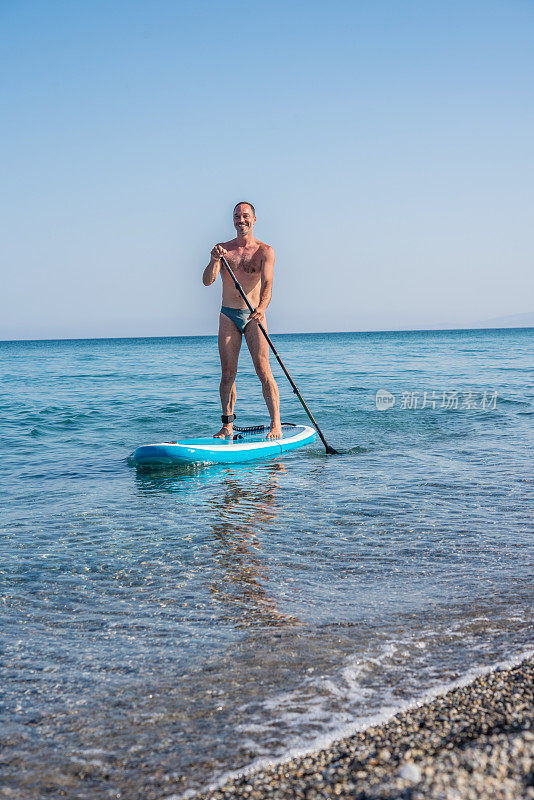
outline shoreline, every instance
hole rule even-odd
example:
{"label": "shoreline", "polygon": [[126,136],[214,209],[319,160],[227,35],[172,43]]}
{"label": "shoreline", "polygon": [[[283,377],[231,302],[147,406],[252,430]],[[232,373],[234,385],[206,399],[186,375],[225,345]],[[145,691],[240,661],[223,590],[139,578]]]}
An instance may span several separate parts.
{"label": "shoreline", "polygon": [[[472,800],[516,800],[534,797],[534,656],[530,655],[514,666],[497,667],[432,699],[397,713],[384,722],[335,741],[326,748],[296,756],[253,770],[246,770],[215,787],[184,795],[192,800],[229,800],[233,798],[260,799],[270,797],[284,799],[303,798],[310,800],[393,800],[398,797],[407,800]],[[172,795],[166,800],[178,800],[178,795]]]}

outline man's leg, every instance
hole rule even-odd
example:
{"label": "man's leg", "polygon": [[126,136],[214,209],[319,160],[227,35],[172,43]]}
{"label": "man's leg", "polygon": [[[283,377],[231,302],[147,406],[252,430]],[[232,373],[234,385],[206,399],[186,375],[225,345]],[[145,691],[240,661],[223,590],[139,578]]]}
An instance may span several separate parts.
{"label": "man's leg", "polygon": [[[223,415],[232,415],[235,406],[236,396],[235,378],[237,371],[238,359],[242,341],[242,335],[234,323],[226,315],[220,314],[218,341],[221,364],[220,396]],[[223,424],[221,429],[213,438],[224,438],[233,434],[233,423]]]}
{"label": "man's leg", "polygon": [[[282,434],[280,419],[280,405],[278,388],[269,364],[269,346],[258,325],[254,320],[246,324],[245,337],[254,365],[257,374],[261,382],[263,394],[271,419],[271,428],[267,438],[279,438]],[[266,329],[266,324],[262,323]]]}

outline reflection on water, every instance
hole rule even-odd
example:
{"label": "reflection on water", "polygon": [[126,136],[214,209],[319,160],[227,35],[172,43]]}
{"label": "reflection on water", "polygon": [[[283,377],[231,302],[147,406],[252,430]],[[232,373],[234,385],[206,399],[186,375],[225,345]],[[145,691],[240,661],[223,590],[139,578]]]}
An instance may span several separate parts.
{"label": "reflection on water", "polygon": [[[218,481],[230,470],[226,465],[221,465],[197,463],[184,464],[167,467],[158,467],[157,469],[139,468],[135,470],[135,481],[137,490],[143,494],[161,494],[186,492],[201,489],[211,482]],[[238,467],[232,466],[233,471]]]}
{"label": "reflection on water", "polygon": [[299,623],[298,617],[281,613],[275,600],[268,595],[269,570],[266,564],[257,532],[273,521],[277,514],[276,497],[280,477],[286,470],[284,463],[273,463],[267,472],[265,482],[245,488],[242,484],[230,476],[224,481],[224,495],[221,491],[221,502],[216,505],[211,537],[214,544],[214,556],[220,568],[220,578],[210,584],[211,596],[227,606],[227,616],[237,627],[246,628],[254,625],[279,627]]}
{"label": "reflection on water", "polygon": [[279,514],[276,497],[280,479],[287,471],[284,462],[276,461],[257,469],[257,465],[216,465],[190,464],[166,469],[138,470],[136,474],[136,485],[140,492],[153,495],[175,493],[183,497],[189,493],[199,492],[216,483],[217,491],[206,503],[206,514],[210,531],[203,539],[212,546],[214,570],[208,584],[210,596],[225,609],[221,619],[239,629],[257,626],[278,627],[299,624],[298,616],[283,613],[269,591],[269,569],[266,562],[264,549],[258,535],[269,527]]}

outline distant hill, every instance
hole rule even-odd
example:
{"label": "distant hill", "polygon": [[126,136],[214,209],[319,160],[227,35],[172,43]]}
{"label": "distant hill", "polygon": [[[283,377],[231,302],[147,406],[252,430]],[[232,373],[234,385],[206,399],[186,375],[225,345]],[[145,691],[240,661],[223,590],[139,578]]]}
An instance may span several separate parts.
{"label": "distant hill", "polygon": [[484,320],[479,323],[479,326],[484,327],[529,327],[534,326],[534,311],[528,312],[505,316],[492,318]]}

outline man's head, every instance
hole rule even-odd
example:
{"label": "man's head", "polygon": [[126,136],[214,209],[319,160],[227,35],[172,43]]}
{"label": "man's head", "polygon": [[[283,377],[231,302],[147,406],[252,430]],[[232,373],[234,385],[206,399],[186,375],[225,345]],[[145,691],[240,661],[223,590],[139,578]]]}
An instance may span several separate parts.
{"label": "man's head", "polygon": [[234,226],[237,232],[243,235],[251,231],[256,220],[254,205],[246,201],[241,201],[234,206],[233,217]]}

